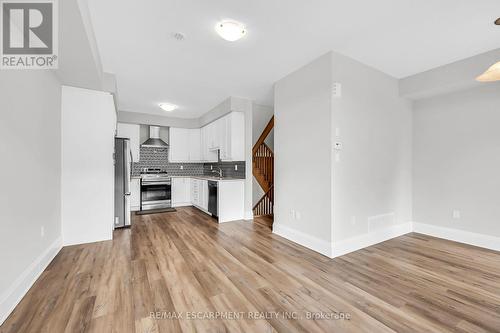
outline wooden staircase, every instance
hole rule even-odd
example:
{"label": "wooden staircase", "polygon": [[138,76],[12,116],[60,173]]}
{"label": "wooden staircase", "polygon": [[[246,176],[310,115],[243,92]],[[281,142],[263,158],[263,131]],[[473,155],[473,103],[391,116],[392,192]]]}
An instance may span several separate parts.
{"label": "wooden staircase", "polygon": [[273,216],[274,198],[274,155],[272,150],[264,142],[274,126],[274,115],[267,125],[259,138],[253,148],[253,174],[259,184],[265,193],[253,208],[254,216]]}

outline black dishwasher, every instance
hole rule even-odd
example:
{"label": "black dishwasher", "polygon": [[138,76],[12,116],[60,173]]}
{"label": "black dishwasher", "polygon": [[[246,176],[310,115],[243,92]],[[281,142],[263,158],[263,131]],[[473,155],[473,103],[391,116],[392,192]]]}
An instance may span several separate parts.
{"label": "black dishwasher", "polygon": [[208,195],[209,193],[208,200],[208,210],[214,217],[218,217],[218,202],[217,204],[218,198],[218,182],[216,181],[208,181]]}

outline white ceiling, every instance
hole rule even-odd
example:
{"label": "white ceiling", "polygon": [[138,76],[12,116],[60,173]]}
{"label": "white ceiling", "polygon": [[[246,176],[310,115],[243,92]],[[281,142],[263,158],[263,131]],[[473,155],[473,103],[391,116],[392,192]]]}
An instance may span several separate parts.
{"label": "white ceiling", "polygon": [[[500,0],[494,0],[297,0],[151,0],[147,1],[117,0],[89,0],[89,6],[104,70],[116,74],[119,93],[120,110],[187,118],[198,117],[229,96],[250,98],[261,104],[273,105],[272,83],[317,57],[331,50],[342,53],[398,78],[404,77],[500,47],[500,27],[494,26],[493,21],[500,16]],[[232,43],[222,40],[214,31],[215,22],[225,18],[237,19],[247,25],[248,34],[239,42]],[[167,114],[156,106],[160,101],[180,105],[179,110]],[[186,40],[179,42],[171,36],[175,31],[186,34]]]}

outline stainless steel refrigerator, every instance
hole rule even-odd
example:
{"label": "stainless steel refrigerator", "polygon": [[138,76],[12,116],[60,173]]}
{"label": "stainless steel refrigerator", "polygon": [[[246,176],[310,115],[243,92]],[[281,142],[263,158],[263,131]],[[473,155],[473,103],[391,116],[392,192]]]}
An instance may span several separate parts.
{"label": "stainless steel refrigerator", "polygon": [[126,227],[131,225],[130,194],[130,188],[131,166],[132,161],[130,145],[130,140],[125,138],[115,138],[115,222],[114,224],[115,228]]}

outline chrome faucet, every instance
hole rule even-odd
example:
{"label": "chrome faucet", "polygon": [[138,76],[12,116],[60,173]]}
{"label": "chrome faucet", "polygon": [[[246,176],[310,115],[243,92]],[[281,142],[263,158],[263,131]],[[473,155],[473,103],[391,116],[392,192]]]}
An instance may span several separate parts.
{"label": "chrome faucet", "polygon": [[221,168],[219,167],[217,168],[220,170],[212,170],[212,173],[217,173],[221,179],[222,177],[223,179],[223,172]]}

